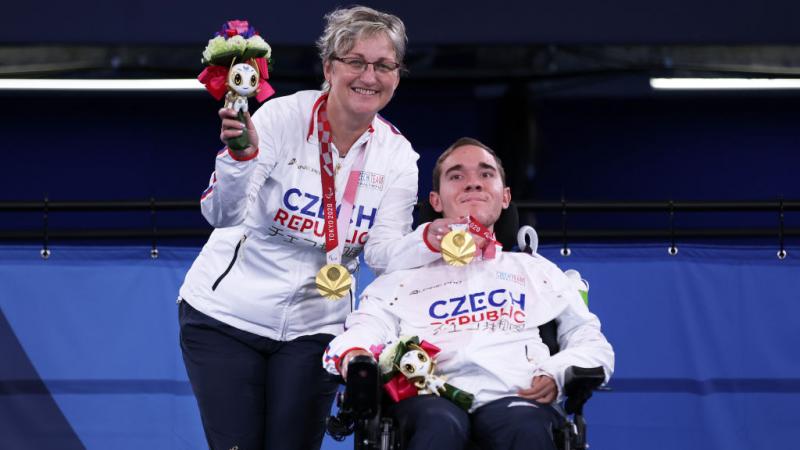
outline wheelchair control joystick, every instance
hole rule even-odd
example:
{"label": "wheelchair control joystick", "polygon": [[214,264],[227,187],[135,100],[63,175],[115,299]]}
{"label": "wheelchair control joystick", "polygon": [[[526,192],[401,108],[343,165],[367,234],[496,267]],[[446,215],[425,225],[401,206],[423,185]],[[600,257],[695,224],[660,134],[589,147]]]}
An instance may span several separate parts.
{"label": "wheelchair control joystick", "polygon": [[343,407],[352,413],[356,419],[369,419],[373,417],[377,414],[377,407],[379,399],[380,381],[379,371],[377,363],[373,358],[363,355],[357,355],[349,362],[348,367],[346,385],[346,394],[343,400]]}
{"label": "wheelchair control joystick", "polygon": [[379,401],[380,379],[378,365],[370,356],[359,355],[352,358],[348,365],[346,385],[345,392],[339,394],[337,401],[339,408],[337,415],[329,417],[326,423],[328,434],[340,441],[354,432],[356,421],[367,421],[375,417],[378,413]]}

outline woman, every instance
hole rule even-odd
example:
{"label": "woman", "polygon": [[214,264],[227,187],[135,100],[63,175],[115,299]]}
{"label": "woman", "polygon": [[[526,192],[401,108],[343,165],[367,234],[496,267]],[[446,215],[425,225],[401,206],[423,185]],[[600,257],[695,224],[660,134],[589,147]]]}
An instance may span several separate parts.
{"label": "woman", "polygon": [[397,17],[361,6],[328,13],[326,30],[318,42],[325,76],[323,91],[303,91],[267,102],[247,122],[246,130],[231,109],[219,110],[222,123],[221,139],[224,143],[246,132],[253,145],[237,152],[226,148],[217,155],[214,173],[201,201],[203,215],[216,228],[189,271],[180,292],[181,346],[187,370],[198,402],[208,443],[213,449],[318,449],[338,382],[323,370],[319,362],[329,341],[342,330],[356,286],[317,288],[315,278],[333,273],[326,264],[341,264],[342,272],[356,272],[358,254],[364,249],[367,263],[379,272],[387,270],[390,258],[402,253],[402,260],[416,266],[433,255],[418,232],[409,234],[417,187],[417,156],[406,139],[377,113],[390,101],[399,82],[406,41],[404,24]]}

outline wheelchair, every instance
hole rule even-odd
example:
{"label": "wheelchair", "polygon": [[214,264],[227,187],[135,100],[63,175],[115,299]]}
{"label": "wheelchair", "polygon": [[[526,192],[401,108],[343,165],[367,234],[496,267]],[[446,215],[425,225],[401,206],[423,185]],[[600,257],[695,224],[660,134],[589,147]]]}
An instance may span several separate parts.
{"label": "wheelchair", "polygon": [[[328,417],[325,431],[334,439],[340,441],[353,433],[355,450],[403,450],[404,443],[393,418],[381,414],[390,399],[382,394],[380,371],[376,362],[368,356],[356,356],[349,362],[344,391],[339,393],[336,400],[338,409],[337,415]],[[552,430],[556,447],[560,450],[584,450],[588,448],[586,422],[583,413],[584,405],[605,380],[605,374],[602,367],[584,368],[573,366],[566,369],[564,391],[567,400],[557,408],[564,414],[562,424]],[[495,227],[497,239],[507,248],[517,247],[521,251],[531,254],[537,252],[538,238],[533,228],[526,226],[518,229],[518,217],[516,208],[513,204],[503,212]],[[558,352],[557,323],[553,320],[539,327],[540,336],[552,355]],[[423,207],[419,214],[426,219],[420,222],[432,221],[436,216],[430,207]],[[480,450],[473,443],[471,449]]]}
{"label": "wheelchair", "polygon": [[[349,363],[345,391],[337,395],[338,414],[327,419],[326,431],[333,438],[340,441],[350,434],[354,434],[354,446],[356,450],[403,450],[404,444],[396,429],[396,422],[390,417],[382,416],[381,411],[384,407],[379,370],[376,362],[368,356],[356,356]],[[571,366],[566,370],[564,391],[567,399],[563,407],[565,415],[561,426],[553,429],[553,435],[556,446],[559,450],[584,450],[588,448],[586,424],[583,414],[584,405],[604,380],[604,372],[602,367],[586,368]],[[551,322],[541,327],[552,327],[555,334],[555,323]]]}

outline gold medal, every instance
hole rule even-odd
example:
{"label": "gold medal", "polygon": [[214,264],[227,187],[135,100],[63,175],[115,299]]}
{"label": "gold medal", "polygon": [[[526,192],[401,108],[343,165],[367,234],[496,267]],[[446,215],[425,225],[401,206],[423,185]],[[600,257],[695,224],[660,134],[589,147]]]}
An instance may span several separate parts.
{"label": "gold medal", "polygon": [[343,298],[352,285],[352,276],[345,267],[339,264],[327,264],[318,271],[316,278],[316,287],[320,295],[325,298],[331,300],[338,300]]}
{"label": "gold medal", "polygon": [[476,246],[474,240],[469,232],[462,230],[452,230],[442,239],[441,246],[441,251],[443,259],[449,264],[453,266],[463,266],[469,264],[475,256]]}

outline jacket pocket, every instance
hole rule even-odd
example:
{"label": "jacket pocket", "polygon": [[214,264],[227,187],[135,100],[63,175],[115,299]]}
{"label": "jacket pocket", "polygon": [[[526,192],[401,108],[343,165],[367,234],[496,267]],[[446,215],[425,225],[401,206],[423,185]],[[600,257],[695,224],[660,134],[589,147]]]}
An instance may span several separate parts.
{"label": "jacket pocket", "polygon": [[240,239],[235,248],[233,255],[229,264],[225,270],[215,281],[212,286],[212,291],[215,291],[218,286],[221,282],[229,273],[233,267],[237,259],[240,249],[247,238],[247,235],[243,235]]}

